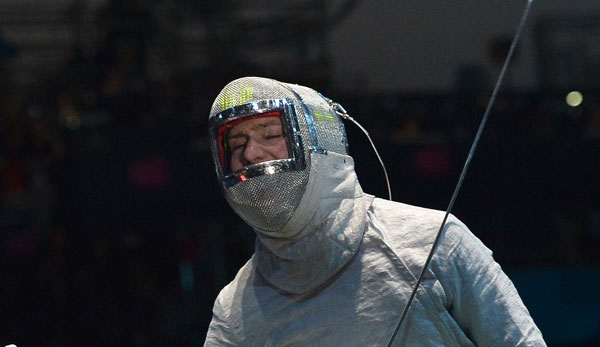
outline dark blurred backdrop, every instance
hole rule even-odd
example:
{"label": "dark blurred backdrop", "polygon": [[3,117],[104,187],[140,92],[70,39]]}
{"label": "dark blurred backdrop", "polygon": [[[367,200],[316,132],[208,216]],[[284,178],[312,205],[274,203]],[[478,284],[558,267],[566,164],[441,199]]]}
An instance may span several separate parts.
{"label": "dark blurred backdrop", "polygon": [[[248,75],[266,76],[313,87],[339,102],[371,132],[390,173],[395,200],[445,210],[523,6],[524,1],[475,2],[447,5],[410,1],[385,5],[353,0],[256,2],[173,0],[169,1],[67,0],[57,1],[3,0],[0,6],[0,279],[0,345],[26,346],[199,346],[204,340],[215,296],[253,252],[254,233],[227,206],[218,188],[208,149],[206,121],[213,98],[229,80]],[[600,152],[600,19],[600,1],[592,0],[575,4],[549,0],[535,5],[506,84],[499,96],[454,211],[490,249],[516,285],[550,346],[591,346],[600,344],[600,182],[598,175]],[[383,197],[387,196],[384,175],[365,137],[352,124],[347,124],[351,154],[356,158],[358,175],[365,191]]]}

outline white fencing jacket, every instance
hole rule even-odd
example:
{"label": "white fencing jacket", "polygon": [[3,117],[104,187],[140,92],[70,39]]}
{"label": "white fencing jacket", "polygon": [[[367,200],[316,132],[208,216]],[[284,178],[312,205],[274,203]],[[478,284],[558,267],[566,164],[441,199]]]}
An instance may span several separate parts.
{"label": "white fencing jacket", "polygon": [[[204,346],[385,346],[395,327],[428,254],[443,217],[443,212],[426,209],[375,198],[363,193],[355,174],[351,157],[330,153],[326,155],[313,155],[306,199],[301,202],[287,229],[276,235],[268,235],[258,230],[256,253],[240,270],[233,281],[222,290],[214,304],[213,315]],[[492,253],[456,217],[450,217],[427,273],[393,344],[399,346],[545,346],[543,339],[512,283],[492,257]]]}

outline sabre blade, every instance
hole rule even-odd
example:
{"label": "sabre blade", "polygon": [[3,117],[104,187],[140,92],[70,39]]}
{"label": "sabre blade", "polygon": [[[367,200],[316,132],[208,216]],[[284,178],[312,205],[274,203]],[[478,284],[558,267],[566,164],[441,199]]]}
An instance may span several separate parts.
{"label": "sabre blade", "polygon": [[499,75],[490,98],[487,105],[473,142],[462,170],[459,179],[447,208],[442,222],[425,263],[418,277],[415,285],[398,321],[394,331],[390,337],[387,344],[390,347],[397,334],[401,325],[404,320],[421,282],[434,254],[448,217],[453,207],[459,192],[482,133],[497,95],[499,89],[501,85],[519,39],[529,13],[533,0],[528,0],[523,12],[516,31],[511,43],[510,48]]}

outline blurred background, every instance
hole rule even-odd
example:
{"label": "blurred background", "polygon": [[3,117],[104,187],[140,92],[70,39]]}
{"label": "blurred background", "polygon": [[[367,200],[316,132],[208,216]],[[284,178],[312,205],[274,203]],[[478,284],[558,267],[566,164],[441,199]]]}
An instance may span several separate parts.
{"label": "blurred background", "polygon": [[[228,80],[254,74],[310,86],[339,102],[369,130],[390,172],[395,201],[445,210],[526,1],[509,0],[436,2],[413,0],[393,2],[342,0],[239,1],[143,0],[1,0],[0,11],[0,345],[45,346],[197,346],[203,343],[215,296],[253,252],[254,232],[230,211],[217,186],[207,141],[207,116],[213,99]],[[598,177],[600,150],[600,0],[547,0],[534,2],[523,36],[453,212],[488,246],[515,284],[550,346],[600,346],[600,183]],[[358,175],[365,191],[386,198],[385,178],[365,137],[348,123],[351,154],[356,158]]]}

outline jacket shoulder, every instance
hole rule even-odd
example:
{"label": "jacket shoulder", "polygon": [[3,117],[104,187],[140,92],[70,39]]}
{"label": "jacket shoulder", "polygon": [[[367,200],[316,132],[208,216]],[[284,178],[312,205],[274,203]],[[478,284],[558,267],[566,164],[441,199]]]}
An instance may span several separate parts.
{"label": "jacket shoulder", "polygon": [[[398,202],[376,198],[371,207],[371,211],[377,221],[389,234],[392,239],[401,238],[403,243],[419,242],[423,242],[435,236],[443,222],[445,212],[438,210],[420,207]],[[467,227],[459,220],[451,214],[446,222],[446,230],[450,226],[456,225],[460,230]]]}
{"label": "jacket shoulder", "polygon": [[206,343],[210,345],[209,342],[217,344],[236,344],[239,340],[241,329],[240,320],[243,297],[247,294],[248,289],[255,280],[256,276],[256,263],[253,256],[238,272],[233,280],[220,291],[214,303],[213,310],[213,316],[207,334]]}
{"label": "jacket shoulder", "polygon": [[[372,223],[379,227],[385,235],[390,247],[398,254],[402,254],[404,259],[415,264],[423,264],[426,259],[444,219],[445,212],[377,198],[373,203],[370,210]],[[474,237],[468,228],[456,217],[450,214],[444,225],[444,230],[437,248],[436,253],[437,257],[452,254],[455,248],[460,246],[464,238]]]}
{"label": "jacket shoulder", "polygon": [[254,282],[257,270],[256,262],[254,256],[244,264],[238,271],[233,280],[224,287],[219,293],[215,302],[215,307],[226,312],[231,312],[233,307],[235,307],[235,301],[239,299],[246,290],[249,285]]}

